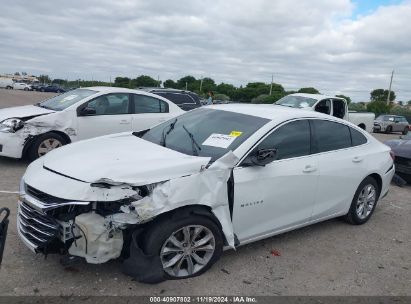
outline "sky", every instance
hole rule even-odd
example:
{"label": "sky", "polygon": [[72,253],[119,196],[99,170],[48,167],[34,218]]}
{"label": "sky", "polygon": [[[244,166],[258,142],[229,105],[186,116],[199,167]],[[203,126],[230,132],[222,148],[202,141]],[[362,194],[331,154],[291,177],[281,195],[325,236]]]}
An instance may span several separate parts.
{"label": "sky", "polygon": [[411,0],[400,1],[388,0],[275,0],[178,0],[174,1],[158,0],[147,1],[139,0],[38,1],[4,0],[0,14],[0,73],[26,72],[33,75],[46,74],[53,78],[98,80],[107,81],[117,76],[136,77],[143,74],[164,80],[171,78],[175,80],[187,75],[192,75],[197,78],[210,77],[217,82],[231,83],[237,86],[259,81],[269,83],[273,74],[274,82],[282,84],[288,91],[304,87],[314,87],[324,94],[343,94],[349,96],[355,101],[367,101],[371,90],[378,88],[388,89],[391,73],[395,69],[392,88],[395,92],[398,100],[411,101]]}

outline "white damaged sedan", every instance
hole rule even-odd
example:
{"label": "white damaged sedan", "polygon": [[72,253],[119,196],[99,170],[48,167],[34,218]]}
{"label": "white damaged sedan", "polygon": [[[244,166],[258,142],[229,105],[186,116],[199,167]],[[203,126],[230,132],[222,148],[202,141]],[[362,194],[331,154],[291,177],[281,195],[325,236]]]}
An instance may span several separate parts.
{"label": "white damaged sedan", "polygon": [[26,156],[32,160],[44,155],[50,151],[72,142],[110,134],[128,131],[137,131],[149,128],[185,112],[165,98],[142,91],[111,87],[91,87],[73,90],[38,103],[33,105],[0,109],[0,156],[19,158]]}
{"label": "white damaged sedan", "polygon": [[103,263],[119,257],[124,258],[124,271],[141,281],[153,283],[168,279],[188,278],[203,273],[218,260],[224,248],[232,248],[334,217],[344,217],[349,223],[357,225],[367,222],[375,210],[378,200],[386,194],[395,170],[389,148],[361,129],[348,122],[323,114],[269,105],[232,105],[208,106],[191,111],[145,131],[111,135],[84,141],[60,148],[33,162],[28,168],[21,181],[18,218],[18,232],[24,243],[35,252],[68,254],[69,259],[83,258],[90,263]]}

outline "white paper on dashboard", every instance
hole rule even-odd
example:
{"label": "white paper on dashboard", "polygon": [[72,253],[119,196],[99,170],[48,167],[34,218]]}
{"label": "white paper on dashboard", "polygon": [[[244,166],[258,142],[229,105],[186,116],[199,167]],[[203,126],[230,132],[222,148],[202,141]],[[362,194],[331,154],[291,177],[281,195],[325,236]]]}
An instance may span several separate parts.
{"label": "white paper on dashboard", "polygon": [[213,133],[201,144],[204,145],[223,148],[227,148],[231,145],[230,144],[238,137],[230,135]]}

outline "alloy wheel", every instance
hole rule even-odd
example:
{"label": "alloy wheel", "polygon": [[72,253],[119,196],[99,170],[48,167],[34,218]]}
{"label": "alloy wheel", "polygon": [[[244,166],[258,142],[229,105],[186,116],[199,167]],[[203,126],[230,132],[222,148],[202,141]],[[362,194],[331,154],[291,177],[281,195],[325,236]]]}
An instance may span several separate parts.
{"label": "alloy wheel", "polygon": [[372,211],[374,207],[376,200],[376,190],[373,184],[367,184],[361,191],[359,195],[357,200],[356,211],[358,217],[362,220],[368,217]]}
{"label": "alloy wheel", "polygon": [[59,140],[52,138],[48,138],[40,143],[38,150],[38,153],[39,157],[40,157],[57,148],[62,146],[62,144]]}
{"label": "alloy wheel", "polygon": [[188,225],[190,226],[185,226],[174,232],[167,238],[162,247],[160,253],[161,260],[164,271],[169,275],[173,277],[183,277],[190,276],[198,272],[208,264],[213,256],[215,249],[215,238],[210,229],[200,225]]}

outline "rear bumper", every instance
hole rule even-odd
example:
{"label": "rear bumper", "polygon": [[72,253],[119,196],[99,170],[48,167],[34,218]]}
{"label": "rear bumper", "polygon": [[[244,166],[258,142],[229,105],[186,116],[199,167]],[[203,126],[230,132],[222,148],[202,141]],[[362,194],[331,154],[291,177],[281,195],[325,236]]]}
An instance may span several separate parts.
{"label": "rear bumper", "polygon": [[382,187],[380,195],[380,198],[382,198],[386,196],[389,190],[389,187],[394,176],[395,172],[395,165],[393,164],[392,168],[383,175],[385,176],[382,176]]}
{"label": "rear bumper", "polygon": [[25,141],[21,134],[15,133],[8,133],[0,132],[0,156],[2,156],[14,158],[21,158],[24,146]]}

